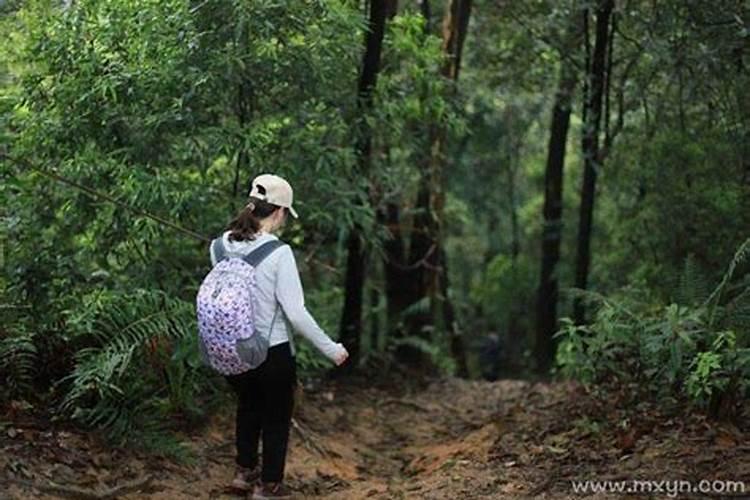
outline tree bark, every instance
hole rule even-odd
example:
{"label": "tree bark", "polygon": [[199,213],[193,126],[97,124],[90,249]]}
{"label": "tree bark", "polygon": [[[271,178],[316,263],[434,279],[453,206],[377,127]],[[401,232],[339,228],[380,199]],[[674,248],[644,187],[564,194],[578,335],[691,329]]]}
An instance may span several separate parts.
{"label": "tree bark", "polygon": [[[346,274],[344,307],[340,327],[340,337],[350,354],[350,358],[344,369],[349,371],[358,365],[360,354],[360,341],[362,330],[363,293],[366,268],[366,259],[362,226],[355,224],[349,234],[347,246],[348,250]],[[373,107],[372,93],[377,81],[389,2],[385,0],[370,0],[370,7],[368,29],[365,36],[365,48],[358,87],[358,107],[362,117]],[[367,175],[370,169],[372,142],[372,132],[363,119],[359,125],[356,147],[360,175]]]}
{"label": "tree bark", "polygon": [[[453,317],[453,307],[447,294],[447,263],[442,245],[443,219],[445,196],[443,172],[446,131],[444,127],[432,125],[429,130],[430,148],[426,167],[423,171],[422,184],[418,206],[421,210],[422,217],[418,218],[414,233],[420,240],[417,248],[424,253],[426,261],[422,267],[423,275],[419,283],[423,283],[425,295],[430,296],[430,321],[442,317],[445,328],[449,336],[452,354],[461,372],[466,370],[465,350]],[[443,50],[445,54],[445,62],[441,70],[442,76],[456,82],[459,76],[462,51],[467,32],[472,4],[472,0],[450,0],[443,22]],[[417,325],[423,329],[425,325]]]}
{"label": "tree bark", "polygon": [[443,68],[443,75],[455,81],[458,81],[463,46],[467,33],[472,4],[472,0],[450,0],[450,4],[446,12],[443,22],[443,48],[447,56],[446,62]]}
{"label": "tree bark", "polygon": [[[456,328],[455,312],[447,293],[447,263],[441,245],[441,230],[443,214],[444,194],[442,169],[444,161],[443,154],[446,133],[442,127],[430,126],[428,130],[430,149],[422,164],[409,250],[407,258],[401,233],[397,230],[399,216],[397,207],[390,205],[383,217],[388,223],[392,237],[386,243],[385,249],[386,255],[385,270],[388,299],[388,313],[391,323],[401,317],[404,310],[426,297],[430,298],[430,312],[412,311],[404,321],[404,329],[397,334],[425,338],[429,336],[428,330],[437,318],[442,318],[449,335],[452,353],[457,363],[459,375],[467,374],[465,350]],[[446,55],[446,62],[441,69],[441,75],[454,81],[458,79],[461,53],[467,30],[472,0],[451,0],[443,22],[443,49]],[[397,351],[400,360],[415,365],[424,364],[423,356],[410,346],[404,346]],[[420,5],[425,21],[425,33],[430,31],[430,5],[428,0],[423,0]]]}
{"label": "tree bark", "polygon": [[432,15],[431,10],[431,6],[429,0],[419,0],[419,6],[421,14],[425,21],[425,25],[424,29],[425,33],[429,33],[431,29],[431,17]]}
{"label": "tree bark", "polygon": [[[557,88],[552,113],[545,174],[545,196],[543,210],[543,224],[541,250],[541,269],[537,300],[536,335],[534,346],[534,355],[538,370],[543,373],[547,372],[552,365],[556,350],[556,344],[553,336],[557,329],[557,310],[559,291],[557,268],[560,258],[560,251],[562,236],[563,190],[565,157],[572,105],[572,100],[579,76],[574,64],[569,60],[562,57]],[[580,13],[576,13],[570,24],[570,41],[567,45],[575,51],[579,47],[581,36],[586,31],[586,20]],[[584,11],[583,16],[589,15]]]}
{"label": "tree bark", "polygon": [[[602,117],[602,104],[605,85],[607,48],[609,40],[609,27],[614,7],[614,0],[599,0],[596,10],[596,29],[591,65],[587,70],[587,77],[590,87],[590,92],[586,104],[586,117],[582,142],[584,162],[584,175],[581,190],[581,200],[579,220],[575,286],[580,289],[586,289],[590,264],[590,250],[597,171],[601,166],[602,159],[599,154],[599,139]],[[574,302],[574,321],[578,324],[585,323],[585,307],[582,298],[577,298]]]}
{"label": "tree bark", "polygon": [[395,202],[387,202],[385,206],[379,213],[379,222],[387,228],[389,235],[382,245],[385,254],[384,265],[385,288],[387,300],[388,332],[395,332],[400,315],[409,305],[413,295],[411,284],[413,271],[406,266],[406,253],[403,236],[400,227],[400,208]]}
{"label": "tree bark", "polygon": [[[543,218],[541,272],[537,303],[537,323],[535,345],[535,357],[538,369],[542,372],[548,371],[554,359],[556,347],[553,336],[557,328],[558,281],[557,268],[560,258],[560,250],[562,234],[563,183],[566,146],[570,120],[572,95],[577,82],[577,74],[565,65],[560,71],[560,77],[551,120],[545,176],[545,197],[543,211]],[[563,61],[563,65],[570,64]]]}

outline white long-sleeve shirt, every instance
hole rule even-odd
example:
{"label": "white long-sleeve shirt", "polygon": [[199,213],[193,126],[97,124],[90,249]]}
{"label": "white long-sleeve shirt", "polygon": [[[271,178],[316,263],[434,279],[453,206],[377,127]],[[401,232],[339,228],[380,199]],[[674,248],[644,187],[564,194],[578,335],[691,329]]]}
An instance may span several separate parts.
{"label": "white long-sleeve shirt", "polygon": [[[306,338],[324,355],[332,361],[342,352],[343,347],[336,343],[323,331],[305,307],[303,290],[294,254],[288,245],[284,245],[267,256],[255,269],[258,297],[258,308],[256,318],[258,330],[267,336],[273,321],[273,326],[268,344],[272,346],[289,341],[293,356],[295,351],[291,330],[295,330]],[[255,240],[245,241],[230,241],[228,237],[230,233],[226,231],[222,236],[222,242],[227,256],[245,256],[266,242],[279,239],[274,235],[269,233],[259,233]],[[216,257],[211,246],[210,253],[212,265],[217,265]]]}

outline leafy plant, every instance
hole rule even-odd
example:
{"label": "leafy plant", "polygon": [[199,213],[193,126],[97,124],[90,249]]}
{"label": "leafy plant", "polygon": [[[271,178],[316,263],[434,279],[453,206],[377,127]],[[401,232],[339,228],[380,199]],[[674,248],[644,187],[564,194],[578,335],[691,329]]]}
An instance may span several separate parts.
{"label": "leafy plant", "polygon": [[193,305],[170,297],[160,291],[137,290],[130,293],[99,292],[86,297],[81,307],[69,312],[69,326],[73,332],[73,342],[79,343],[74,371],[60,382],[68,388],[60,407],[63,412],[87,426],[103,429],[115,442],[146,441],[174,426],[176,417],[193,419],[204,414],[213,379],[201,366],[197,348]]}
{"label": "leafy plant", "polygon": [[[750,349],[745,339],[740,343],[733,326],[741,324],[750,312],[750,306],[746,298],[750,289],[746,280],[733,283],[733,277],[750,253],[749,239],[738,250],[719,283],[702,301],[694,301],[695,294],[681,295],[691,298],[687,305],[643,302],[637,290],[624,290],[618,295],[607,297],[591,292],[576,291],[598,307],[595,319],[590,325],[579,326],[566,319],[557,335],[561,340],[557,358],[558,365],[563,374],[591,383],[623,381],[640,383],[649,393],[687,397],[697,405],[708,408],[713,415],[731,415],[750,387]],[[694,280],[686,276],[677,281],[684,285]],[[686,275],[692,272],[690,266],[686,266]]]}
{"label": "leafy plant", "polygon": [[448,346],[442,342],[432,341],[416,336],[411,335],[394,339],[387,345],[387,349],[392,353],[396,351],[399,347],[406,346],[425,356],[428,361],[441,373],[450,374],[455,373],[456,367],[455,361],[449,354]]}
{"label": "leafy plant", "polygon": [[33,381],[37,371],[38,355],[37,348],[34,342],[34,335],[28,332],[22,331],[2,334],[7,335],[0,339],[0,377],[5,381],[2,391],[7,398],[13,398],[26,395],[32,392]]}

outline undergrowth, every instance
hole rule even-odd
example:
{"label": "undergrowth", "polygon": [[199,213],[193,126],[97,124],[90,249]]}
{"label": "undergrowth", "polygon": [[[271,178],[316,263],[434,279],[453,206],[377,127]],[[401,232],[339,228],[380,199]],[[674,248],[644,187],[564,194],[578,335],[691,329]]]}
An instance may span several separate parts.
{"label": "undergrowth", "polygon": [[718,284],[709,287],[688,259],[670,303],[648,300],[644,291],[630,287],[608,297],[589,291],[574,291],[596,307],[594,319],[589,325],[576,325],[568,318],[564,319],[562,327],[557,335],[560,340],[556,363],[563,374],[591,384],[636,384],[645,396],[687,399],[714,417],[734,417],[750,391],[750,275],[737,272],[750,257],[750,240],[747,240],[738,250]]}

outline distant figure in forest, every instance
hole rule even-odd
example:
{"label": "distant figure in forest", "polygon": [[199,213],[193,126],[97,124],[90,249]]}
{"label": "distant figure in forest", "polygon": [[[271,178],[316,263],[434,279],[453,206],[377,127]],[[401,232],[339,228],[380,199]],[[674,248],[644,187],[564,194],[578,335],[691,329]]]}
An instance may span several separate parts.
{"label": "distant figure in forest", "polygon": [[494,381],[498,379],[500,374],[503,354],[504,354],[503,343],[497,334],[493,332],[488,334],[481,338],[478,347],[479,354],[478,358],[481,375],[485,380]]}
{"label": "distant figure in forest", "polygon": [[[338,366],[348,358],[348,351],[340,344],[335,342],[324,332],[305,308],[302,285],[293,252],[288,245],[268,242],[279,241],[273,233],[283,227],[290,212],[296,219],[296,211],[292,208],[293,192],[288,182],[279,176],[264,173],[253,180],[248,203],[229,224],[226,231],[210,244],[210,259],[214,266],[225,258],[238,257],[248,258],[253,254],[264,253],[254,269],[257,302],[255,306],[255,331],[268,339],[267,357],[256,368],[225,376],[238,398],[235,427],[236,443],[236,474],[231,484],[233,488],[245,491],[253,491],[252,499],[272,499],[291,498],[292,493],[283,482],[284,472],[297,377],[294,345],[292,339],[292,329],[302,334],[323,354]],[[261,436],[263,441],[262,466],[258,452]],[[272,250],[254,252],[263,246]]]}

